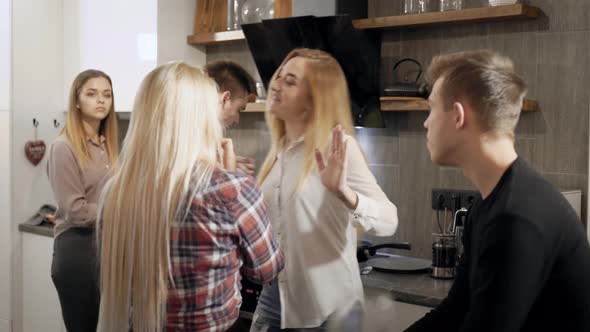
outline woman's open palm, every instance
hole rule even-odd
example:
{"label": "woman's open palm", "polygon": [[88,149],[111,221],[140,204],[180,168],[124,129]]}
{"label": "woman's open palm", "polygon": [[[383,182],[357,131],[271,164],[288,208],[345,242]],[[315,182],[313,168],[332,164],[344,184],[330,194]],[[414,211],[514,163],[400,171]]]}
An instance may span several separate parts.
{"label": "woman's open palm", "polygon": [[321,182],[329,191],[337,193],[346,187],[347,163],[346,143],[344,139],[344,131],[341,125],[338,125],[332,129],[332,145],[327,157],[327,163],[325,163],[321,153],[317,148],[315,151],[315,155]]}

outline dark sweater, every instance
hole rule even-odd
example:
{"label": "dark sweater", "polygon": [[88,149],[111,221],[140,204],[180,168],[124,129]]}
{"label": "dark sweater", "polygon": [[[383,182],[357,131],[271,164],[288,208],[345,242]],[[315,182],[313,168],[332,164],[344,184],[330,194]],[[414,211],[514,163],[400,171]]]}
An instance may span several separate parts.
{"label": "dark sweater", "polygon": [[492,192],[485,200],[476,202],[467,217],[464,234],[465,253],[458,267],[457,276],[448,296],[440,305],[405,331],[491,331],[495,332],[514,331],[590,331],[590,247],[580,220],[560,192],[529,167],[525,162],[518,158],[506,171]]}

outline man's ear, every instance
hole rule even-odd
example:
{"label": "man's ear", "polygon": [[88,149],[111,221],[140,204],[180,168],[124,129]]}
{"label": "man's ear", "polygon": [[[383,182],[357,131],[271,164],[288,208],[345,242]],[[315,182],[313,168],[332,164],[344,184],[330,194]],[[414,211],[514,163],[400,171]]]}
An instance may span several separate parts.
{"label": "man's ear", "polygon": [[229,101],[231,98],[231,92],[229,91],[225,91],[222,93],[221,100],[222,102]]}
{"label": "man's ear", "polygon": [[454,117],[455,125],[456,129],[460,129],[464,127],[466,123],[466,110],[463,103],[459,102],[455,102],[454,104],[453,102],[453,110],[452,110]]}

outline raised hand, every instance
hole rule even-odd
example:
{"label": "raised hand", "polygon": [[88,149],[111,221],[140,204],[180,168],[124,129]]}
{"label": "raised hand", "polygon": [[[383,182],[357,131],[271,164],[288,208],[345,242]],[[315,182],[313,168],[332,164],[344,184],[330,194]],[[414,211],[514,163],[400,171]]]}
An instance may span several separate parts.
{"label": "raised hand", "polygon": [[327,163],[325,163],[321,152],[315,148],[315,156],[321,181],[324,186],[330,191],[334,193],[344,202],[347,207],[355,209],[358,202],[358,196],[348,185],[346,180],[347,174],[347,144],[344,138],[344,131],[341,125],[338,125],[332,129],[332,145],[327,157]]}
{"label": "raised hand", "polygon": [[343,130],[340,124],[332,129],[332,141],[331,148],[328,154],[327,163],[325,163],[321,153],[316,147],[315,152],[315,156],[321,181],[324,186],[330,191],[336,193],[342,190],[346,185],[346,143],[344,140]]}

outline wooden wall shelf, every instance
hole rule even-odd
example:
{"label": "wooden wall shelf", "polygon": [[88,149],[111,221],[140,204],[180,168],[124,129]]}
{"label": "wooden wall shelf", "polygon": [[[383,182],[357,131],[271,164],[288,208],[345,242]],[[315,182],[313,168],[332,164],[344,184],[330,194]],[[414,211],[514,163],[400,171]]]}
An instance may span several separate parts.
{"label": "wooden wall shelf", "polygon": [[248,103],[245,110],[242,112],[265,112],[266,108],[266,104],[264,100],[260,102]]}
{"label": "wooden wall shelf", "polygon": [[[187,36],[187,43],[191,45],[208,45],[234,42],[246,39],[241,30],[236,30],[226,31],[227,23],[227,1],[223,0],[194,0],[197,1],[193,31],[193,35]],[[282,18],[292,16],[292,0],[274,0],[274,18]]]}
{"label": "wooden wall shelf", "polygon": [[192,35],[187,36],[187,43],[193,45],[206,45],[217,44],[246,40],[242,30],[233,30],[231,31],[214,32],[206,33],[200,33]]}
{"label": "wooden wall shelf", "polygon": [[[402,97],[380,97],[381,107],[381,111],[394,112],[419,111],[429,111],[429,107],[427,102],[425,98]],[[523,105],[522,112],[531,112],[538,111],[538,103],[534,100],[528,99],[523,100]]]}
{"label": "wooden wall shelf", "polygon": [[404,15],[363,19],[353,21],[353,26],[358,29],[378,29],[401,28],[421,26],[435,26],[465,23],[476,23],[500,21],[504,21],[514,19],[531,19],[540,16],[542,12],[539,8],[523,4],[516,4],[512,5],[508,5],[473,8],[455,11],[435,12],[422,13],[418,14]]}
{"label": "wooden wall shelf", "polygon": [[[358,29],[378,29],[401,28],[421,26],[435,26],[456,24],[463,23],[476,23],[502,21],[518,19],[531,19],[539,16],[543,13],[539,8],[523,4],[508,5],[489,7],[471,8],[457,11],[433,12],[408,15],[403,15],[353,20],[353,26]],[[187,37],[187,43],[193,45],[207,45],[245,40],[245,38],[241,30],[229,31],[206,33],[196,33]]]}
{"label": "wooden wall shelf", "polygon": [[[405,97],[380,97],[381,107],[381,111],[386,112],[422,112],[429,111],[429,106],[425,98]],[[538,105],[537,101],[529,99],[524,99],[522,111],[525,112],[533,112],[538,111]],[[263,100],[262,102],[248,103],[245,112],[265,112],[265,103]]]}

